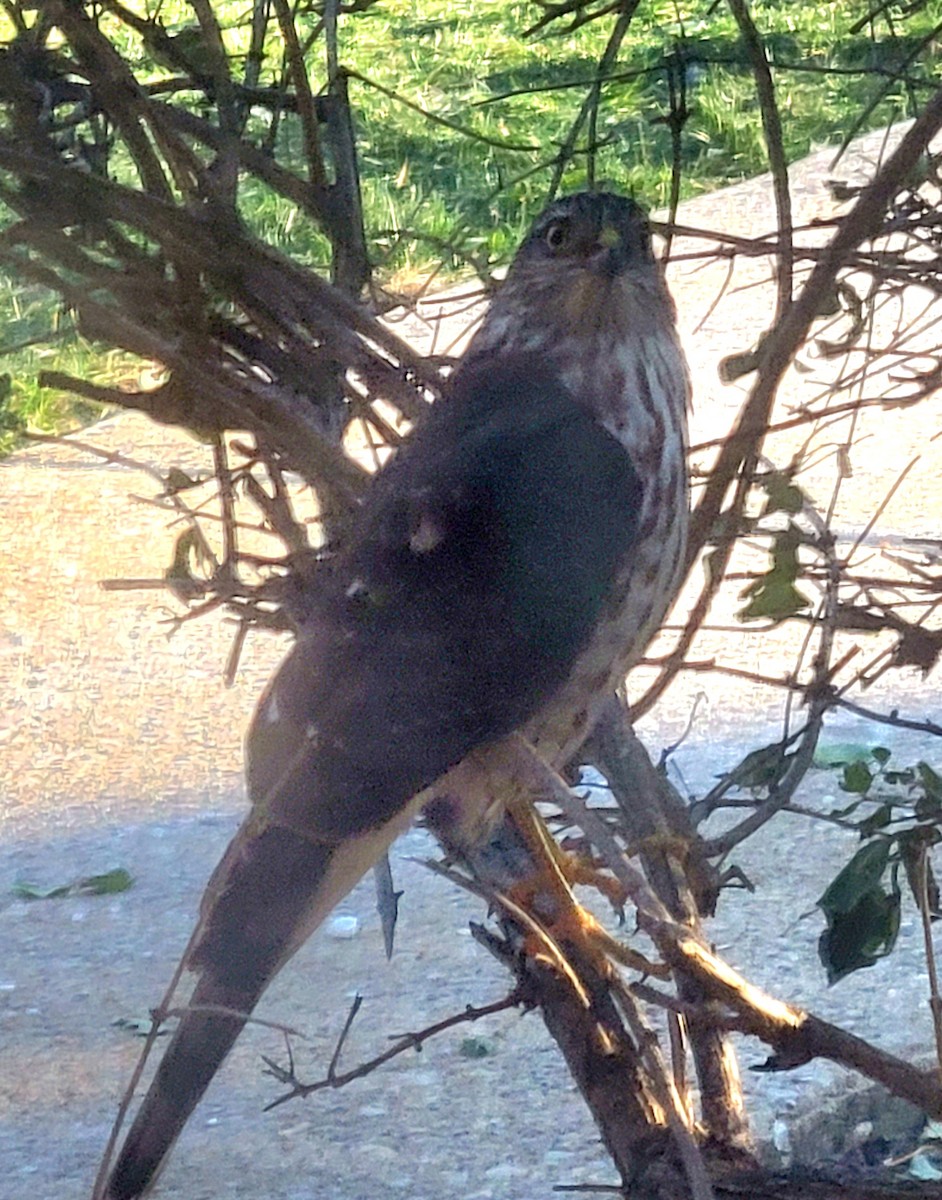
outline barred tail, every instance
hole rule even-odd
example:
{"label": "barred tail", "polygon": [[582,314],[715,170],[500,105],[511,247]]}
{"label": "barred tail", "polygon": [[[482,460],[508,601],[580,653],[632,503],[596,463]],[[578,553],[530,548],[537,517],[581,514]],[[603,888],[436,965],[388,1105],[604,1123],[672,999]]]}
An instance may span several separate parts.
{"label": "barred tail", "polygon": [[[201,1012],[191,1012],[182,1018],[124,1143],[108,1183],[107,1200],[132,1200],[145,1194],[196,1106],[245,1024],[244,1018]],[[261,993],[235,995],[207,972],[199,982],[191,1000],[191,1006],[223,1006],[248,1015]]]}
{"label": "barred tail", "polygon": [[200,974],[192,998],[167,1049],[112,1169],[103,1200],[136,1200],[148,1191],[173,1145],[272,978],[385,849],[396,830],[377,830],[336,847],[312,842],[288,830],[272,827],[256,833],[245,826],[232,842],[209,885],[203,904],[202,930],[186,964]]}

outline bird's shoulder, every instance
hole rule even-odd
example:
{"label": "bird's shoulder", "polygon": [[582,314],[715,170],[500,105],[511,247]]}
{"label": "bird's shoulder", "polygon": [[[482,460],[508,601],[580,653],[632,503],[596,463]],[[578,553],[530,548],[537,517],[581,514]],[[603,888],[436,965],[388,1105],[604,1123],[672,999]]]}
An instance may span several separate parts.
{"label": "bird's shoulder", "polygon": [[477,522],[482,508],[494,506],[506,517],[517,501],[531,508],[551,487],[563,486],[574,499],[581,490],[594,493],[593,480],[603,479],[634,493],[639,483],[626,453],[583,402],[571,392],[546,356],[531,354],[487,354],[461,366],[448,383],[440,401],[372,485],[351,542],[351,561],[364,548],[381,544],[423,554],[447,545],[450,536],[460,535]]}

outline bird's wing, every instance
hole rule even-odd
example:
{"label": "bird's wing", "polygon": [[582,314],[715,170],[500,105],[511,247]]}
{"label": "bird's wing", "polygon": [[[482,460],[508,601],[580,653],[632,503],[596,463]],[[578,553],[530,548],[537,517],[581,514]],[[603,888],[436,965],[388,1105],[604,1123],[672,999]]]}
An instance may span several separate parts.
{"label": "bird's wing", "polygon": [[624,450],[536,363],[496,363],[462,376],[450,396],[377,482],[350,547],[336,561],[320,597],[319,611],[280,671],[256,714],[247,742],[249,793],[268,820],[322,840],[336,840],[379,824],[475,746],[509,732],[531,716],[563,681],[591,633],[614,576],[631,552],[641,488]]}
{"label": "bird's wing", "polygon": [[411,799],[474,749],[507,734],[532,716],[562,683],[591,632],[608,589],[632,550],[641,486],[625,452],[537,361],[497,359],[460,373],[446,398],[373,486],[348,547],[329,567],[309,625],[263,695],[247,739],[247,775],[253,808],[210,880],[187,965],[199,974],[190,1008],[173,1036],[112,1173],[107,1200],[129,1200],[142,1194],[245,1022],[208,1007],[248,1015],[278,969],[383,850],[408,816]]}

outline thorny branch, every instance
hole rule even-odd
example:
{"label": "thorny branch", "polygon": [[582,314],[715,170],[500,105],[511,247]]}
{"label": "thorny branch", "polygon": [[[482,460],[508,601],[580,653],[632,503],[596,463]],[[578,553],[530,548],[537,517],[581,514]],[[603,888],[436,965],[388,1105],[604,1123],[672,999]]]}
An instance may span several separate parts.
{"label": "thorny branch", "polygon": [[289,1066],[284,1067],[269,1058],[265,1058],[268,1073],[290,1089],[266,1106],[266,1112],[296,1098],[302,1098],[328,1088],[340,1088],[368,1075],[393,1059],[411,1050],[419,1052],[428,1040],[462,1024],[473,1022],[509,1009],[530,1006],[518,988],[505,997],[488,1005],[474,1007],[469,1005],[463,1010],[417,1031],[395,1036],[393,1045],[383,1052],[349,1070],[340,1072],[338,1066],[349,1035],[363,1002],[363,997],[359,994],[354,998],[324,1077],[314,1082],[304,1083],[297,1075],[293,1058],[289,1052]]}
{"label": "thorny branch", "polygon": [[795,1066],[821,1056],[859,1071],[931,1113],[942,1114],[942,1085],[935,1071],[922,1071],[806,1012],[767,996],[743,979],[693,935],[688,927],[674,920],[644,877],[629,861],[611,828],[521,741],[520,754],[522,767],[531,773],[535,793],[557,804],[583,830],[604,855],[606,865],[624,886],[636,908],[640,927],[651,937],[663,957],[680,971],[692,974],[724,1012],[732,1011],[743,1030],[755,1035],[772,1047],[780,1067]]}

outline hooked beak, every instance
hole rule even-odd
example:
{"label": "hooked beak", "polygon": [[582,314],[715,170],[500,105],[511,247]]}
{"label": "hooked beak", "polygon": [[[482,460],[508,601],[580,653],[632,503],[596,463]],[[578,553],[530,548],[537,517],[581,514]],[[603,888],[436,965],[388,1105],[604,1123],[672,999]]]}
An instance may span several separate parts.
{"label": "hooked beak", "polygon": [[607,279],[612,279],[623,272],[628,264],[629,255],[624,237],[614,225],[605,223],[600,230],[587,259],[587,264],[592,272]]}

